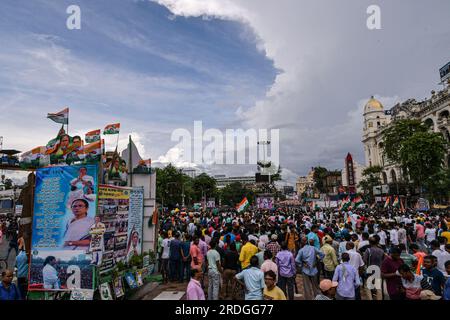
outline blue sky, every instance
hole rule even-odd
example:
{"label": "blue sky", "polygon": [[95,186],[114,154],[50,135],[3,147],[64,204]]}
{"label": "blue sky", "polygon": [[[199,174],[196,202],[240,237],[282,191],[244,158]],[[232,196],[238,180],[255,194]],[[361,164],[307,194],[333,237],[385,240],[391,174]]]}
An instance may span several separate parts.
{"label": "blue sky", "polygon": [[[191,127],[194,120],[203,120],[205,127],[223,128],[236,125],[235,113],[238,108],[248,108],[264,96],[278,72],[271,61],[257,46],[257,38],[249,27],[239,22],[214,19],[174,17],[168,9],[154,2],[125,0],[91,1],[1,1],[0,10],[4,18],[0,20],[0,38],[3,43],[0,62],[0,94],[1,122],[9,120],[4,132],[5,145],[22,149],[43,144],[57,132],[57,125],[45,119],[46,113],[58,111],[66,105],[70,107],[70,129],[80,133],[101,127],[108,123],[121,121],[123,138],[129,132],[138,132],[147,156],[155,158],[164,153],[171,147],[170,131],[178,127]],[[81,7],[81,30],[66,29],[67,8],[72,3]],[[39,132],[33,140],[23,129],[32,123],[31,132]]]}
{"label": "blue sky", "polygon": [[[120,143],[123,147],[131,133],[143,157],[178,162],[183,151],[169,138],[176,127],[192,130],[194,120],[203,120],[204,127],[221,129],[280,128],[280,161],[291,184],[298,175],[306,175],[311,167],[319,164],[330,169],[341,169],[349,151],[359,163],[365,163],[362,142],[362,109],[371,95],[375,95],[388,109],[397,103],[413,98],[419,101],[429,96],[431,90],[440,90],[438,69],[450,61],[450,27],[448,18],[450,0],[395,0],[120,0],[2,0],[0,5],[0,135],[4,135],[4,147],[25,150],[44,144],[57,133],[58,125],[45,118],[46,112],[55,112],[70,106],[70,134],[79,134],[118,121],[122,124]],[[66,7],[74,3],[81,7],[82,30],[66,29]],[[380,5],[382,29],[373,31],[366,29],[367,7],[374,4]],[[210,171],[219,174],[238,175],[250,174],[255,167],[222,166]]]}

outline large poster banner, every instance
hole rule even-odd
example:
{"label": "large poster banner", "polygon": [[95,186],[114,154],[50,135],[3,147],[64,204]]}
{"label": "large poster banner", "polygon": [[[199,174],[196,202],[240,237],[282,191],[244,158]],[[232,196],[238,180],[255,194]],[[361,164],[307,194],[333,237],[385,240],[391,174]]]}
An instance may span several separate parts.
{"label": "large poster banner", "polygon": [[144,198],[144,191],[143,187],[141,188],[135,188],[131,190],[130,197],[130,205],[128,225],[128,234],[127,257],[127,261],[129,261],[133,255],[140,255],[142,252],[142,240],[143,220]]}
{"label": "large poster banner", "polygon": [[111,270],[117,262],[126,262],[127,254],[128,221],[129,213],[131,189],[106,185],[100,185],[99,190],[99,209],[98,213],[99,219],[105,226],[104,241],[104,251],[100,268],[101,273]]}
{"label": "large poster banner", "polygon": [[32,228],[32,252],[29,281],[29,290],[69,290],[73,288],[86,289],[93,289],[93,267],[91,263],[91,258],[88,252],[91,238],[90,227],[94,224],[97,207],[98,171],[97,165],[62,166],[43,168],[38,169],[36,175],[36,187],[34,203],[34,212]]}
{"label": "large poster banner", "polygon": [[257,207],[260,209],[272,209],[273,207],[274,202],[274,198],[272,197],[258,197],[257,200]]}

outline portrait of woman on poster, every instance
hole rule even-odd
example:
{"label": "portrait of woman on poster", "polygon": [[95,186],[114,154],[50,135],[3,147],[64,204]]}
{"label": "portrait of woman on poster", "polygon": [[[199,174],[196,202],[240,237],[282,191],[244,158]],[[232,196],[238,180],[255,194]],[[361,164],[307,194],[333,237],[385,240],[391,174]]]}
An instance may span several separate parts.
{"label": "portrait of woman on poster", "polygon": [[130,235],[130,237],[128,241],[127,252],[127,260],[129,260],[132,256],[136,255],[140,255],[139,254],[137,250],[139,243],[139,232],[133,229]]}
{"label": "portrait of woman on poster", "polygon": [[89,204],[87,200],[83,199],[77,199],[72,202],[71,207],[73,218],[68,222],[64,236],[64,248],[73,250],[77,249],[86,250],[89,248],[90,242],[91,237],[89,232],[91,227],[95,222],[94,218],[88,216]]}
{"label": "portrait of woman on poster", "polygon": [[53,256],[48,256],[44,261],[44,265],[42,270],[43,280],[43,285],[44,289],[60,289],[60,281],[58,275],[58,271],[56,270],[56,266],[57,262],[55,257]]}

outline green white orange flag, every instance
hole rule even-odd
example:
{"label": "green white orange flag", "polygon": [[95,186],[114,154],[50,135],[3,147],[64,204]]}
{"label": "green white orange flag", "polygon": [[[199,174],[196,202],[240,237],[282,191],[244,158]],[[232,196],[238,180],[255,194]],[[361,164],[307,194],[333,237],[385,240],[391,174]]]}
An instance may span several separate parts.
{"label": "green white orange flag", "polygon": [[342,200],[340,208],[340,210],[346,210],[349,206],[351,203],[350,197],[348,195],[346,198]]}
{"label": "green white orange flag", "polygon": [[389,195],[386,199],[386,201],[384,205],[384,208],[387,208],[389,204],[390,200],[390,199]]}
{"label": "green white orange flag", "polygon": [[356,208],[361,205],[365,203],[364,202],[361,197],[362,196],[358,196],[354,198],[352,202],[353,202],[354,206],[354,208]]}
{"label": "green white orange flag", "polygon": [[391,204],[395,207],[399,207],[400,205],[398,196],[397,195],[394,199],[393,204]]}
{"label": "green white orange flag", "polygon": [[94,130],[86,133],[85,136],[85,142],[88,143],[92,143],[98,141],[102,140],[101,139],[100,134],[101,136],[101,131],[99,128],[98,130]]}
{"label": "green white orange flag", "polygon": [[65,108],[65,109],[56,113],[49,113],[48,112],[47,117],[55,122],[62,124],[68,124],[69,110],[69,108]]}
{"label": "green white orange flag", "polygon": [[249,202],[247,198],[245,196],[244,199],[236,206],[236,210],[239,212],[241,212],[245,210],[249,205]]}
{"label": "green white orange flag", "polygon": [[120,128],[120,123],[115,123],[117,124],[110,124],[105,127],[104,130],[103,134],[106,135],[108,135],[119,134]]}

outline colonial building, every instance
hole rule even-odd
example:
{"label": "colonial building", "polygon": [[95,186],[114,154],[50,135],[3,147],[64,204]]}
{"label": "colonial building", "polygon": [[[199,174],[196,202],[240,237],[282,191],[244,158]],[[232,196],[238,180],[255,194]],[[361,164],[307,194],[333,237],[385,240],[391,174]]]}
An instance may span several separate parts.
{"label": "colonial building", "polygon": [[305,192],[309,190],[313,191],[312,190],[314,186],[314,178],[313,180],[314,175],[314,171],[312,168],[311,170],[308,174],[308,176],[302,176],[298,177],[296,184],[296,186],[297,194],[300,196]]}
{"label": "colonial building", "polygon": [[[399,166],[393,163],[388,163],[383,155],[383,131],[391,125],[395,120],[406,119],[418,119],[429,126],[434,132],[441,132],[446,140],[450,142],[450,78],[444,89],[438,92],[431,91],[431,97],[423,101],[417,101],[414,99],[409,99],[394,106],[386,112],[383,105],[373,97],[366,103],[364,110],[364,124],[362,140],[364,146],[366,166],[373,166],[378,165],[383,168],[382,177],[383,184],[395,183],[403,180],[403,175]],[[447,165],[450,165],[450,147],[445,160]]]}

